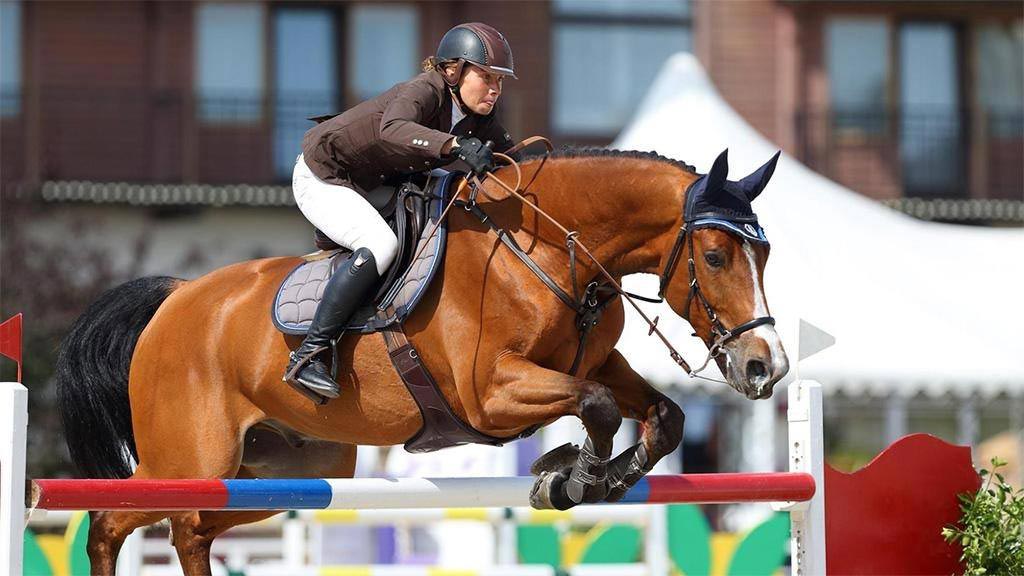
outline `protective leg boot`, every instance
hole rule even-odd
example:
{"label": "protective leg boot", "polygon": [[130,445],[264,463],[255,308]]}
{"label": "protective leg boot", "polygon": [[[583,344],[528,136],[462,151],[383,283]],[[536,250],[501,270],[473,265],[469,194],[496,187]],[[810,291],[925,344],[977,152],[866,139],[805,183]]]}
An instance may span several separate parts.
{"label": "protective leg boot", "polygon": [[368,249],[360,248],[336,270],[328,282],[306,337],[298,348],[290,354],[290,360],[284,379],[294,386],[301,387],[326,399],[339,397],[340,389],[324,363],[317,358],[318,354],[330,348],[331,341],[339,337],[354,312],[363,302],[369,292],[379,280],[374,257]]}

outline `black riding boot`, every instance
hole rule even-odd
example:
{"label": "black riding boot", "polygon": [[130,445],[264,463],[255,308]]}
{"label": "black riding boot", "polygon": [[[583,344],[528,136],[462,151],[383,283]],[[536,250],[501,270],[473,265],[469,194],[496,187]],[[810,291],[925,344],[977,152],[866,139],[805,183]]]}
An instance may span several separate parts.
{"label": "black riding boot", "polygon": [[334,272],[328,281],[306,337],[300,346],[290,354],[290,360],[284,379],[293,385],[300,385],[324,398],[337,398],[341,390],[324,363],[317,358],[318,353],[330,348],[332,340],[338,338],[354,312],[363,302],[366,296],[379,279],[374,257],[368,249],[360,248]]}

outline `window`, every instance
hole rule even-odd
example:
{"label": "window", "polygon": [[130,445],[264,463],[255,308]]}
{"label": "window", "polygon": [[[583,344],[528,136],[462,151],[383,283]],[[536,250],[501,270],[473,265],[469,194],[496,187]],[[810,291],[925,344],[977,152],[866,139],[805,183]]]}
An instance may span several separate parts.
{"label": "window", "polygon": [[21,2],[11,2],[5,1],[0,3],[0,116],[5,117],[18,115],[20,111],[21,95]]}
{"label": "window", "polygon": [[836,128],[869,132],[883,132],[885,127],[886,98],[889,62],[889,31],[886,22],[881,19],[837,19],[828,22],[826,30],[826,56],[833,121]]}
{"label": "window", "polygon": [[688,0],[555,0],[553,5],[555,24],[553,47],[555,58],[553,65],[553,127],[558,133],[597,137],[612,137],[626,125],[638,104],[667,58],[676,52],[691,50],[690,12]]}
{"label": "window", "polygon": [[920,22],[903,24],[900,29],[900,148],[905,196],[940,196],[962,195],[966,187],[964,167],[967,161],[962,134],[958,48],[955,29],[951,23]]}
{"label": "window", "polygon": [[417,10],[414,6],[400,5],[360,5],[352,6],[348,20],[348,81],[352,96],[361,101],[377,96],[395,84],[410,79],[418,73],[420,60]]}
{"label": "window", "polygon": [[301,141],[304,134],[312,125],[307,118],[339,111],[338,93],[335,22],[334,12],[326,8],[298,8],[282,7],[274,12],[275,70],[274,165],[277,176],[285,180],[290,178],[296,157],[301,151]]}
{"label": "window", "polygon": [[1012,25],[986,25],[978,27],[977,36],[976,65],[977,75],[978,99],[988,120],[988,133],[997,137],[1020,137],[1024,123],[1024,23],[1018,22]]}
{"label": "window", "polygon": [[198,6],[196,12],[196,85],[199,118],[207,122],[255,122],[262,118],[264,87],[264,7],[259,4],[227,3],[205,3]]}

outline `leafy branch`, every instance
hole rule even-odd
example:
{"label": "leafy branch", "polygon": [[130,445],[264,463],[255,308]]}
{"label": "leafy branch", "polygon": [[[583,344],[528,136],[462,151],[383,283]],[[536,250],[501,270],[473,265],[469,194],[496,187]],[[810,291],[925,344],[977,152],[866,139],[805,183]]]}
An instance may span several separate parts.
{"label": "leafy branch", "polygon": [[963,515],[959,524],[943,528],[942,535],[949,542],[959,543],[963,549],[961,560],[965,566],[965,574],[974,576],[985,575],[1024,574],[1024,489],[1014,489],[997,470],[1008,463],[998,458],[992,458],[992,472],[982,469],[979,473],[986,480],[983,486],[976,494],[963,494],[959,495]]}

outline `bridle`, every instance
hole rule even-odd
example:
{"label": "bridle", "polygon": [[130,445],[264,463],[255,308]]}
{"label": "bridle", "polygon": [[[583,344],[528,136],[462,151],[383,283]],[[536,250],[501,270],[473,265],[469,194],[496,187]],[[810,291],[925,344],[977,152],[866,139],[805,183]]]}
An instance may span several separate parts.
{"label": "bridle", "polygon": [[[704,364],[697,372],[701,371],[711,359],[719,355],[725,344],[746,332],[763,325],[775,325],[775,318],[769,315],[757,317],[729,329],[722,323],[714,309],[701,290],[696,272],[693,235],[694,227],[692,223],[687,221],[684,207],[684,223],[680,228],[664,269],[660,276],[658,298],[664,301],[664,294],[675,271],[684,245],[688,246],[688,270],[690,278],[689,290],[683,314],[683,318],[692,324],[690,320],[690,310],[693,299],[697,298],[708,317],[714,339],[709,348],[709,352]],[[689,194],[697,180],[689,186],[685,198]]]}
{"label": "bridle", "polygon": [[[459,205],[490,228],[507,247],[567,306],[575,311],[579,342],[575,358],[568,374],[575,375],[581,363],[588,334],[598,323],[603,310],[616,296],[622,296],[649,326],[648,335],[656,334],[669,351],[670,356],[689,376],[729,384],[720,380],[699,375],[722,350],[727,343],[744,333],[762,325],[775,325],[775,319],[770,316],[756,317],[731,329],[726,328],[700,288],[695,266],[693,232],[700,227],[701,221],[688,222],[685,204],[683,208],[684,222],[679,231],[660,277],[658,298],[652,298],[625,291],[621,286],[579,239],[577,231],[570,231],[519,192],[522,181],[522,172],[517,162],[510,155],[525,147],[537,142],[545,143],[548,150],[530,181],[521,191],[526,191],[542,169],[553,147],[546,138],[532,137],[520,143],[505,154],[495,153],[495,157],[503,157],[511,168],[515,169],[517,180],[515,187],[511,187],[490,172],[487,177],[563,232],[568,253],[573,295],[569,294],[522,249],[508,231],[498,226],[477,204],[476,198],[481,193],[490,198],[481,186],[482,180],[473,174],[466,177],[470,190],[468,200],[462,200],[455,194],[442,214],[431,235],[453,205]],[[697,369],[693,369],[657,327],[659,318],[650,319],[634,300],[655,303],[665,302],[664,294],[676,269],[684,246],[689,246],[688,265],[690,277],[690,286],[683,318],[690,322],[689,311],[694,297],[699,300],[709,319],[714,339],[703,362]],[[599,270],[602,281],[595,279],[588,283],[582,295],[578,294],[576,250],[584,253]],[[698,179],[688,187],[686,197]]]}

